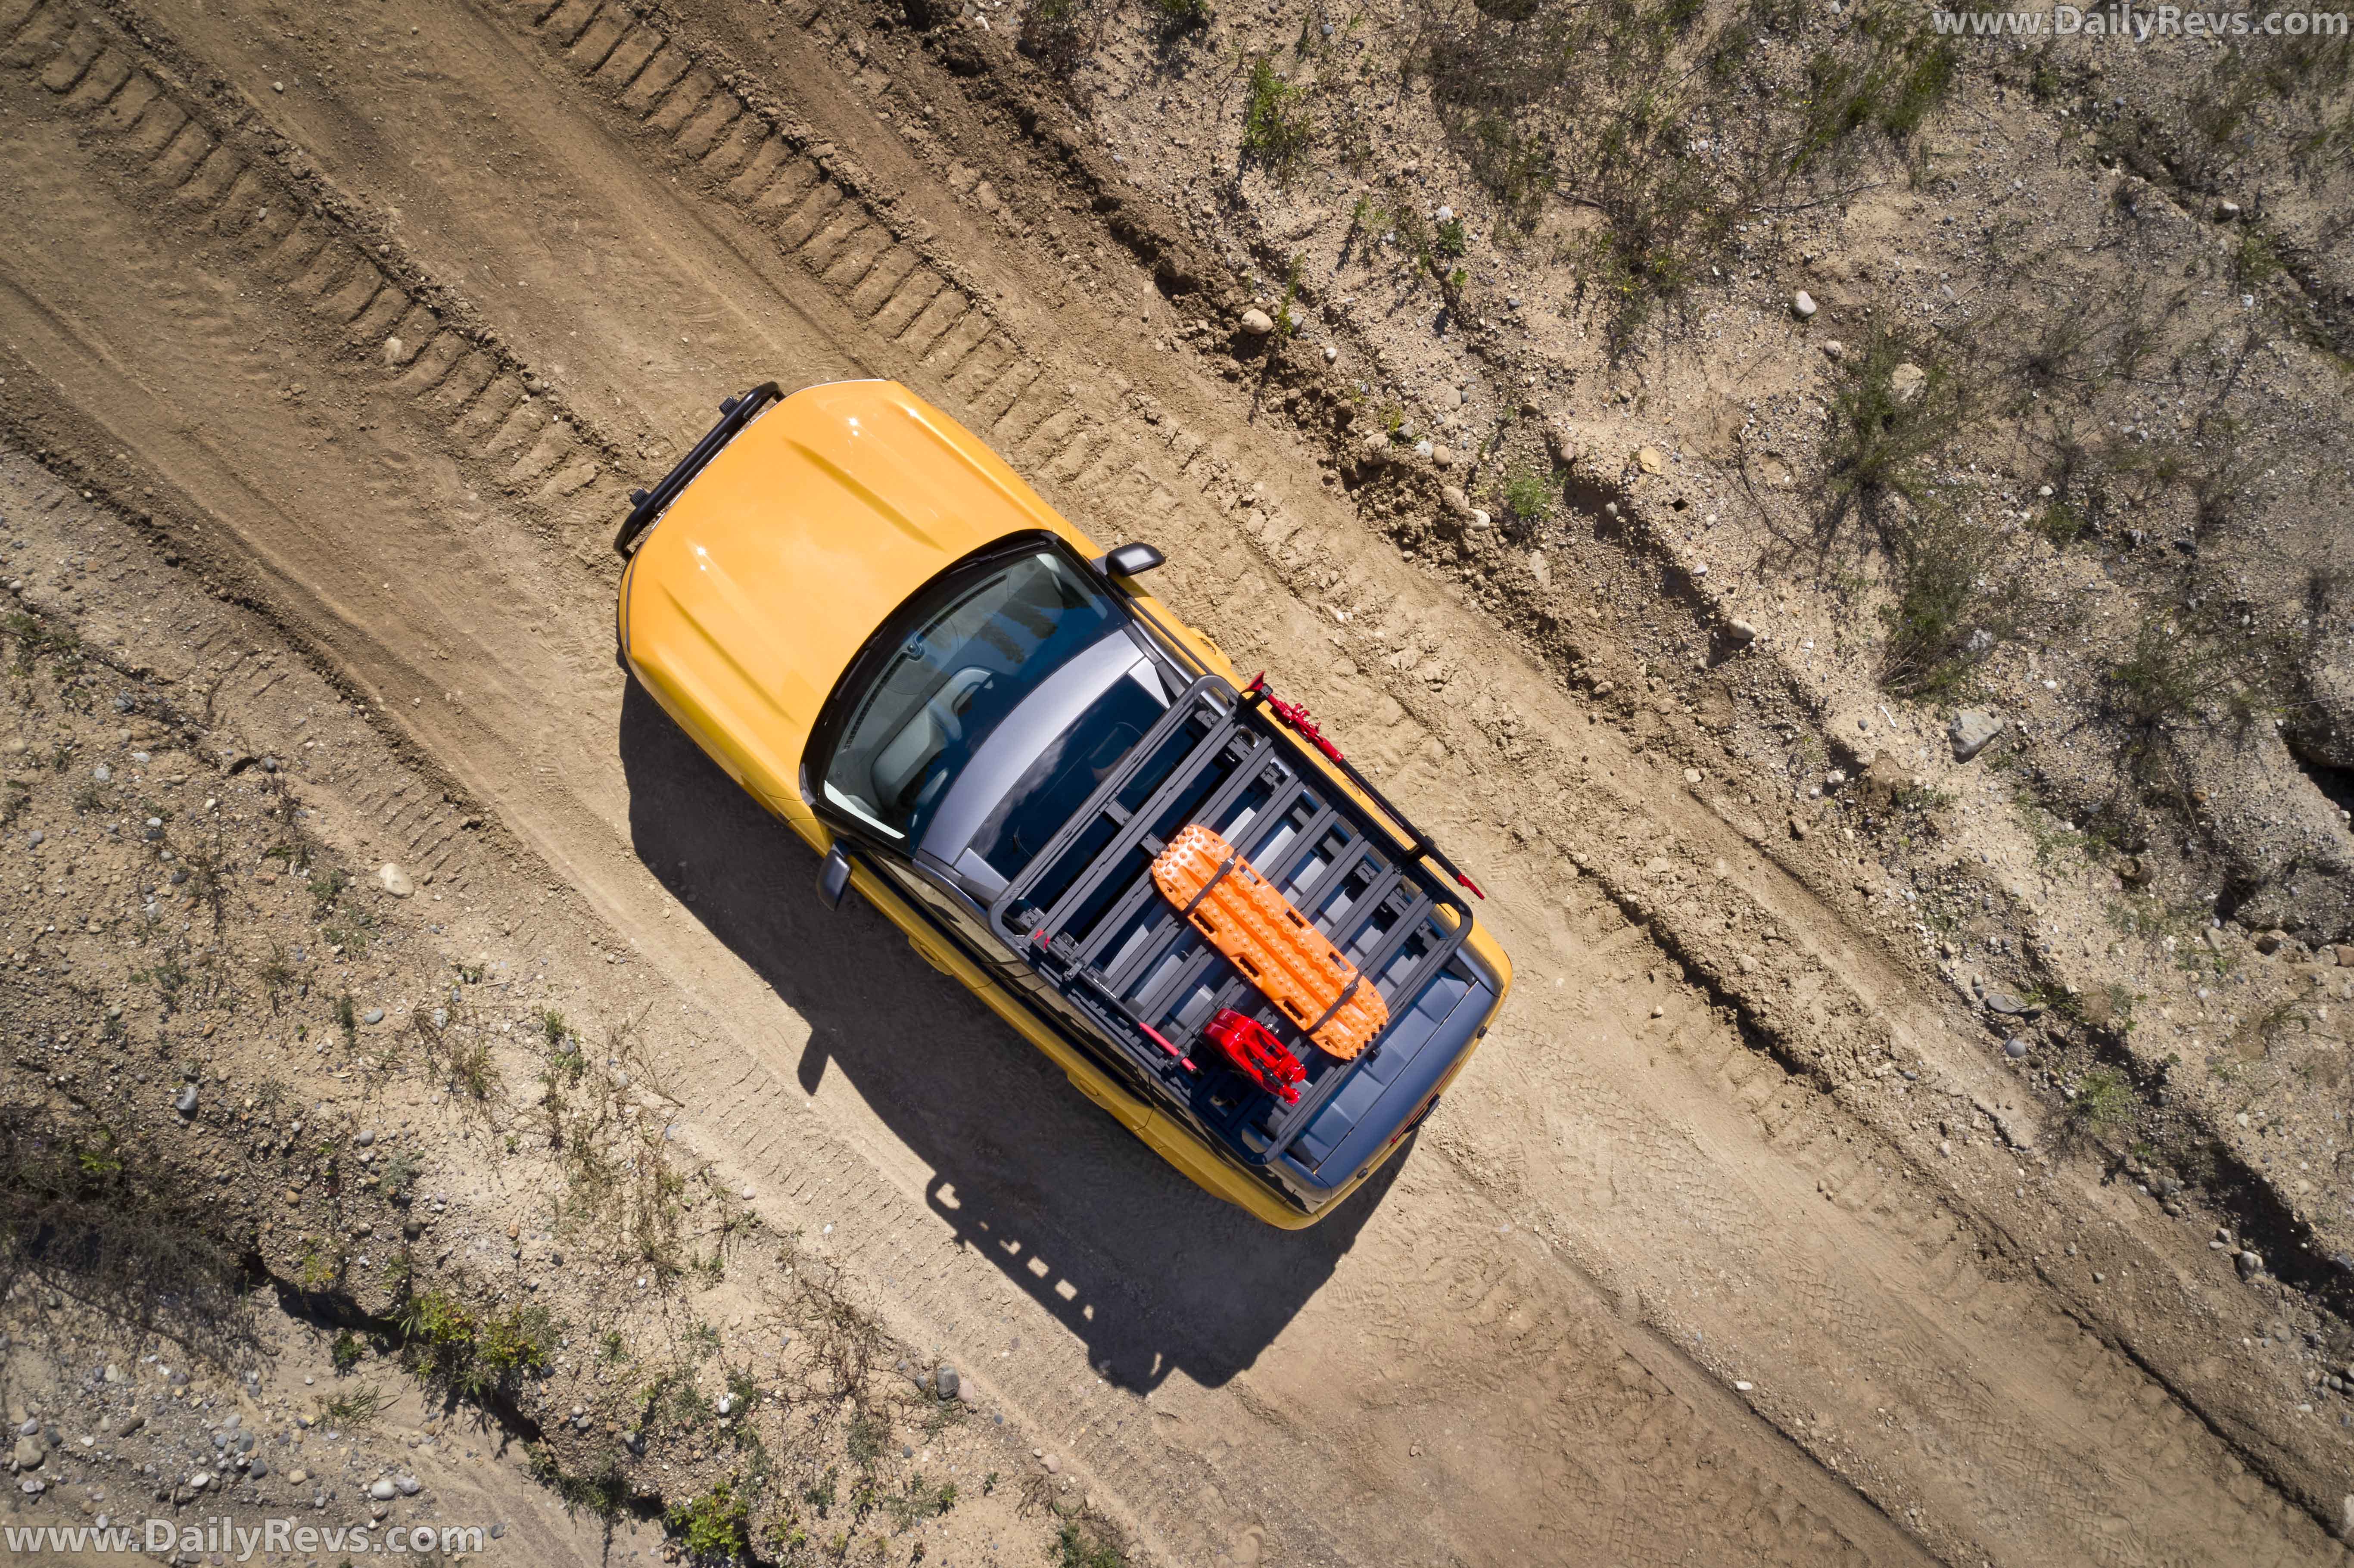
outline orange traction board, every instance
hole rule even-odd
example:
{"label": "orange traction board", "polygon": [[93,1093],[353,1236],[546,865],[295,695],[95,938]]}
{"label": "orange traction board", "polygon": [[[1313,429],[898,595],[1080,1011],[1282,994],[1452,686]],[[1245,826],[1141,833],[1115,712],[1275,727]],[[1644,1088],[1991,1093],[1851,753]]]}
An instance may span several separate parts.
{"label": "orange traction board", "polygon": [[1386,1004],[1376,990],[1311,922],[1261,875],[1216,832],[1197,823],[1183,828],[1152,863],[1152,874],[1160,890],[1191,924],[1321,1050],[1341,1060],[1354,1059],[1390,1021]]}

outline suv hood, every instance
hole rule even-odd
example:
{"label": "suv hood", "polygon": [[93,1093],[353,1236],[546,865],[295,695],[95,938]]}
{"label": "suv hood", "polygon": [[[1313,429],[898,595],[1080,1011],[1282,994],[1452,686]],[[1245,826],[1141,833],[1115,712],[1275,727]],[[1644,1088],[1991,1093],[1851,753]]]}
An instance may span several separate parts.
{"label": "suv hood", "polygon": [[1001,459],[948,418],[893,381],[822,384],[793,394],[757,418],[706,466],[642,539],[624,580],[620,630],[625,654],[643,677],[739,743],[789,788],[821,705],[843,670],[885,619],[938,572],[994,540],[1021,531],[1051,530],[1087,556],[1097,546],[1068,527]]}

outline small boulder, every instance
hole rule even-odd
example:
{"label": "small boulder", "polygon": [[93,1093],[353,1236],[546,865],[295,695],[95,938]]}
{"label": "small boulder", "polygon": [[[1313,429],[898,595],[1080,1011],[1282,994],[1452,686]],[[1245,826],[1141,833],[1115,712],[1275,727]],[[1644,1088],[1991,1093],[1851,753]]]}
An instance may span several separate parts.
{"label": "small boulder", "polygon": [[1758,635],[1756,628],[1745,620],[1733,619],[1726,622],[1724,630],[1728,641],[1736,646],[1746,646],[1754,642]]}
{"label": "small boulder", "polygon": [[1255,337],[1263,337],[1272,334],[1275,324],[1271,316],[1264,311],[1255,307],[1245,311],[1240,321],[1240,328],[1246,334]]}
{"label": "small boulder", "polygon": [[1441,500],[1446,509],[1450,514],[1462,519],[1469,519],[1473,510],[1466,494],[1460,487],[1449,484],[1441,488]]}
{"label": "small boulder", "polygon": [[1818,313],[1819,308],[1817,302],[1806,290],[1801,289],[1795,291],[1792,297],[1790,308],[1794,316],[1800,321],[1811,320]]}
{"label": "small boulder", "polygon": [[415,885],[404,869],[396,863],[387,863],[379,868],[377,878],[386,892],[394,897],[406,898],[415,893]]}
{"label": "small boulder", "polygon": [[1978,709],[1965,709],[1957,712],[1948,726],[1948,734],[1956,760],[1962,763],[1972,760],[2005,729],[2005,721],[1988,711]]}
{"label": "small boulder", "polygon": [[1665,472],[1665,458],[1657,449],[1647,446],[1637,450],[1636,459],[1638,468],[1646,474],[1657,475]]}
{"label": "small boulder", "polygon": [[1925,390],[1928,376],[1923,368],[1909,361],[1899,362],[1891,373],[1889,383],[1891,393],[1898,403],[1908,405],[1917,400]]}

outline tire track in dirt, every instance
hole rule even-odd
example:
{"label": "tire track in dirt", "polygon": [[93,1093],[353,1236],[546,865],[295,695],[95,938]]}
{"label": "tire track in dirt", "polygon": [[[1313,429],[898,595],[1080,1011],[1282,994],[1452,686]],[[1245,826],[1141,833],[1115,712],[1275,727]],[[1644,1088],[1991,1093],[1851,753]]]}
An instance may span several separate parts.
{"label": "tire track in dirt", "polygon": [[[1084,431],[1078,440],[1047,455],[1048,471],[1065,474],[1078,487],[1094,488],[1115,477],[1128,478],[1119,466],[1120,453],[1128,445],[1099,426],[1091,440]],[[974,347],[987,340],[987,332],[970,328],[965,334],[970,343],[957,352],[959,365],[968,358]],[[1055,436],[1066,436],[1079,422],[1075,419],[1062,422]],[[1002,366],[989,366],[987,374],[1001,380],[1006,373]],[[682,121],[682,132],[696,122],[694,114]],[[454,353],[443,367],[446,374],[458,361]],[[1040,421],[1040,429],[1057,423],[1056,418]],[[1129,434],[1145,434],[1141,422]],[[822,226],[811,231],[813,238],[825,232]],[[833,221],[838,228],[842,221],[838,215]],[[935,344],[946,339],[934,337]],[[1130,488],[1138,482],[1130,478]],[[857,232],[854,227],[844,232]]]}

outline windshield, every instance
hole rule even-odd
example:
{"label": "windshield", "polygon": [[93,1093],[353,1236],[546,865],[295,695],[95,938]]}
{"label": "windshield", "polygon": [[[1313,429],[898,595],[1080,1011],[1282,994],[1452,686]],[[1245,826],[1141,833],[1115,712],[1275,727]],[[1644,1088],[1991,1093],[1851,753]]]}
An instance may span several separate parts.
{"label": "windshield", "polygon": [[897,644],[873,673],[853,667],[861,688],[834,694],[848,713],[822,774],[822,793],[829,803],[896,839],[915,842],[960,768],[991,732],[1035,686],[1085,648],[1120,626],[1123,613],[1074,560],[1044,545],[1023,554],[999,555],[937,580],[904,609],[893,629]]}

